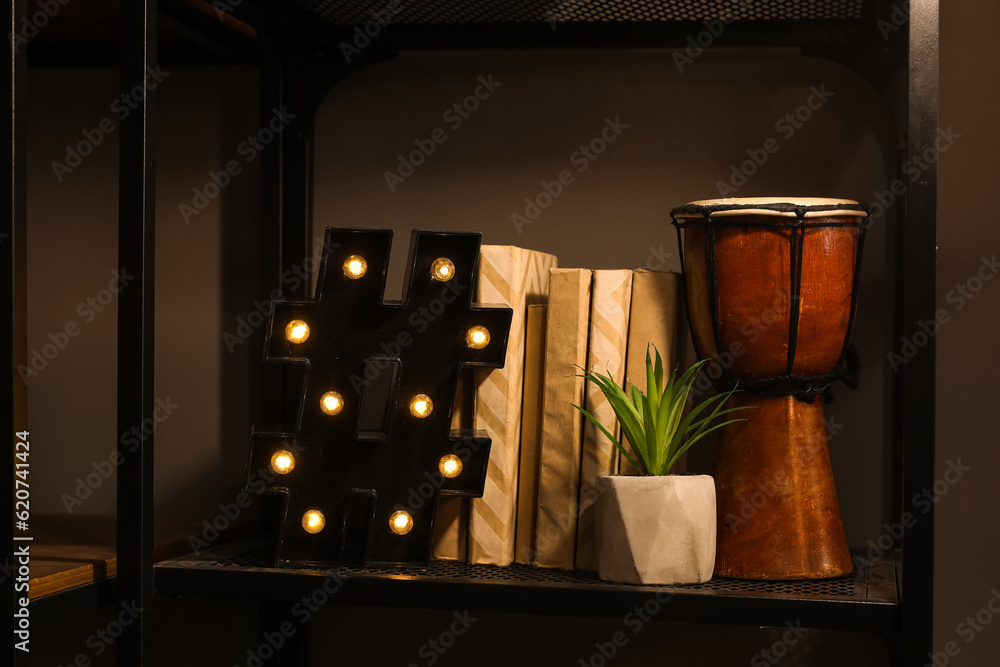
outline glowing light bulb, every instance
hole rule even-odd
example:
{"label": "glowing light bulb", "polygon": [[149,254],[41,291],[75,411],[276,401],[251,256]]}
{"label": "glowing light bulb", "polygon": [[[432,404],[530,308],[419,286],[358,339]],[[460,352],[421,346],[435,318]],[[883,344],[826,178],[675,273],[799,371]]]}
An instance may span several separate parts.
{"label": "glowing light bulb", "polygon": [[337,415],[342,411],[344,404],[342,396],[338,393],[334,391],[329,391],[322,395],[320,403],[322,411],[328,415]]}
{"label": "glowing light bulb", "polygon": [[466,341],[469,347],[473,349],[483,349],[490,343],[490,333],[485,327],[479,326],[474,326],[468,330],[466,337]]}
{"label": "glowing light bulb", "polygon": [[295,319],[289,322],[285,328],[285,336],[291,343],[299,344],[303,342],[309,337],[310,331],[309,327],[304,321]]}
{"label": "glowing light bulb", "polygon": [[449,259],[442,257],[437,259],[432,264],[431,269],[432,279],[439,281],[444,282],[452,279],[455,273],[455,264]]}
{"label": "glowing light bulb", "polygon": [[447,454],[440,459],[439,464],[439,472],[446,478],[455,478],[462,472],[463,466],[461,459],[457,456],[453,454]]}
{"label": "glowing light bulb", "polygon": [[398,510],[393,512],[389,519],[389,525],[391,530],[398,535],[404,535],[410,532],[413,527],[413,519],[411,515],[404,510]]}
{"label": "glowing light bulb", "polygon": [[358,279],[364,276],[367,271],[367,263],[363,257],[356,255],[350,255],[345,261],[343,267],[344,272],[347,277],[353,279]]}
{"label": "glowing light bulb", "polygon": [[322,531],[325,526],[325,517],[321,511],[316,509],[310,509],[303,514],[302,521],[302,526],[305,531],[312,534],[316,534]]}
{"label": "glowing light bulb", "polygon": [[272,455],[270,462],[272,470],[279,474],[286,474],[292,471],[295,465],[295,460],[293,454],[285,450],[279,450]]}
{"label": "glowing light bulb", "polygon": [[409,408],[412,415],[419,418],[424,418],[430,415],[433,409],[433,404],[430,398],[424,394],[417,394],[410,400]]}

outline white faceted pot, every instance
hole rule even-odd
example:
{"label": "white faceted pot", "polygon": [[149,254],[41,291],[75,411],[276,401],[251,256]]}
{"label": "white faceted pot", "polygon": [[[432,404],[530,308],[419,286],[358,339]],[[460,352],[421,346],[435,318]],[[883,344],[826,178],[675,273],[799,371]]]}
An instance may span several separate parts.
{"label": "white faceted pot", "polygon": [[663,476],[602,476],[599,482],[601,491],[596,502],[596,536],[599,553],[598,566],[600,579],[624,583],[653,584],[678,584],[703,583],[711,579],[714,568],[716,551],[716,495],[714,479],[707,475],[667,475]]}

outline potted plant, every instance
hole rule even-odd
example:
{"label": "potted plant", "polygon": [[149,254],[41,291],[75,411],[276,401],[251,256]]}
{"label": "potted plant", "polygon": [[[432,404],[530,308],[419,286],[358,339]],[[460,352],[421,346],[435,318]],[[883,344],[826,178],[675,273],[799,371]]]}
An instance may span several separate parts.
{"label": "potted plant", "polygon": [[601,579],[626,583],[659,584],[702,583],[711,579],[716,553],[716,496],[714,479],[707,475],[670,475],[671,471],[685,452],[711,432],[739,419],[713,423],[722,416],[745,408],[722,409],[734,390],[711,398],[685,412],[684,408],[699,370],[708,360],[696,362],[678,380],[676,369],[664,386],[663,360],[654,346],[655,363],[647,350],[646,361],[647,390],[645,394],[629,382],[627,392],[609,376],[581,369],[586,379],[597,384],[611,405],[632,448],[631,452],[585,409],[573,405],[602,431],[639,473],[635,475],[605,475],[600,478],[595,509],[599,575]]}

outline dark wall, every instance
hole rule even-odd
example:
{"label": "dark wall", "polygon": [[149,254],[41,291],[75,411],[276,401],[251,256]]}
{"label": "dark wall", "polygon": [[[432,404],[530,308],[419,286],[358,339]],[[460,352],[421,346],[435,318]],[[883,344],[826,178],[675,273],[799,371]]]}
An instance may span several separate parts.
{"label": "dark wall", "polygon": [[[961,135],[952,149],[940,156],[938,303],[951,317],[937,336],[937,468],[942,478],[953,462],[972,468],[937,503],[935,570],[935,651],[944,651],[952,641],[959,652],[950,665],[993,665],[1000,662],[1000,627],[989,608],[998,609],[1000,594],[1000,533],[994,520],[998,510],[996,475],[1000,467],[1000,440],[995,419],[1000,353],[997,348],[997,331],[1000,326],[1000,281],[995,277],[1000,240],[999,217],[993,208],[991,191],[999,176],[1000,135],[995,113],[1000,97],[995,84],[1000,55],[991,38],[1000,24],[1000,4],[986,0],[944,4],[941,21],[941,125]],[[977,283],[991,273],[985,266],[992,265],[993,279]]]}
{"label": "dark wall", "polygon": [[[336,89],[321,109],[317,127],[315,225],[381,225],[397,229],[389,293],[399,292],[409,228],[479,229],[486,243],[517,244],[559,254],[561,266],[678,268],[676,243],[666,211],[686,201],[719,196],[717,184],[773,135],[781,147],[735,194],[838,196],[870,201],[895,175],[895,130],[875,93],[855,75],[835,65],[782,52],[704,55],[679,73],[669,55],[653,53],[414,54],[358,72]],[[157,429],[157,512],[208,520],[239,491],[251,414],[246,368],[259,354],[259,339],[233,345],[224,340],[262,297],[256,271],[256,163],[252,163],[196,215],[180,211],[230,159],[246,160],[237,147],[258,126],[256,72],[243,68],[178,69],[165,79],[161,91],[157,209],[157,395],[179,406]],[[952,289],[973,277],[1000,241],[986,197],[997,174],[995,50],[986,48],[999,17],[995,3],[979,0],[946,7],[942,22],[942,125],[962,135],[941,157],[939,302],[952,316],[938,336],[938,459],[941,474],[958,460],[972,469],[939,500],[937,529],[935,648],[956,641],[955,665],[992,665],[1000,654],[1000,629],[987,624],[970,636],[961,623],[984,607],[999,584],[992,473],[999,463],[989,403],[999,355],[993,346],[1000,283],[989,281],[958,309]],[[115,266],[117,138],[112,134],[59,183],[50,164],[106,115],[116,79],[109,71],[31,70],[29,351],[74,320],[82,331],[29,385],[32,435],[57,455],[36,458],[34,498],[42,511],[65,513],[65,498],[115,447],[114,394],[115,303],[85,323],[77,305],[101,291]],[[860,310],[855,338],[864,363],[860,389],[841,388],[827,413],[840,427],[830,446],[850,543],[858,547],[882,534],[888,515],[884,440],[887,427],[888,352],[898,346],[890,330],[893,212],[873,225],[863,268]],[[468,631],[436,664],[578,664],[622,627],[622,622],[479,613]],[[311,626],[314,654],[361,665],[429,663],[421,647],[452,623],[452,612],[330,607]],[[163,602],[159,619],[163,664],[244,664],[255,633],[253,605],[190,599]],[[781,637],[781,630],[676,624],[650,626],[616,656],[616,665],[639,665],[670,657],[707,664],[747,664]],[[782,664],[884,665],[888,662],[879,637],[813,630],[790,649]],[[629,126],[532,224],[517,229],[511,218],[570,162],[572,153],[616,116]],[[390,190],[385,175],[438,126],[449,136],[414,173]],[[71,660],[95,626],[88,620],[59,619],[67,641],[47,643],[51,665]],[[775,128],[775,122],[823,85],[835,94],[789,137]],[[441,115],[491,74],[501,84],[459,127]],[[100,514],[114,511],[113,483],[101,483],[75,512]],[[711,447],[693,457],[692,467],[711,470]]]}

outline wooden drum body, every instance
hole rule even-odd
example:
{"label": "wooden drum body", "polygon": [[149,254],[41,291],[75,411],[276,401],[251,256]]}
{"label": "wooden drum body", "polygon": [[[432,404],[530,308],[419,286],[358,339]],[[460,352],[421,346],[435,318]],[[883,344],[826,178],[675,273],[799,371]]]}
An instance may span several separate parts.
{"label": "wooden drum body", "polygon": [[693,202],[672,212],[675,226],[683,232],[683,257],[689,320],[698,358],[712,357],[710,373],[720,391],[736,385],[741,391],[730,403],[753,408],[735,416],[748,419],[722,429],[717,460],[718,516],[716,575],[745,578],[772,579],[826,578],[850,573],[853,568],[843,528],[830,462],[822,399],[830,399],[829,388],[838,379],[857,386],[857,357],[849,343],[857,301],[857,281],[867,214],[864,208],[850,200],[753,198]]}

